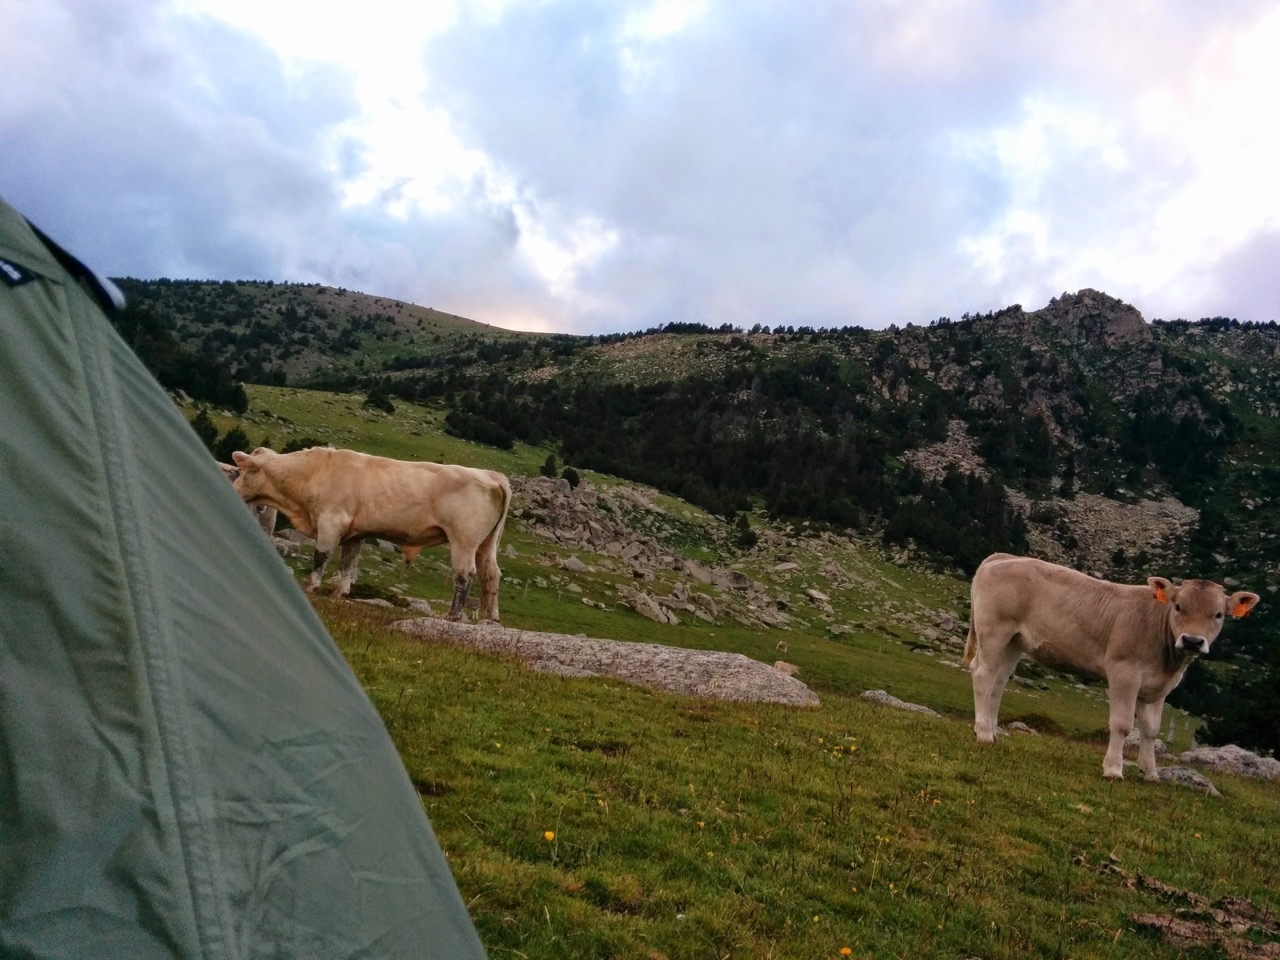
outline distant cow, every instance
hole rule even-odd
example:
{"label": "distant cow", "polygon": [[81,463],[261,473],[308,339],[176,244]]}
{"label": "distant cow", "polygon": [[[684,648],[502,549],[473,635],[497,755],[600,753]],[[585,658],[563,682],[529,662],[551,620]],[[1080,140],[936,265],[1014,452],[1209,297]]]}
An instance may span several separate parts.
{"label": "distant cow", "polygon": [[[278,512],[276,508],[263,505],[257,505],[249,504],[255,518],[268,537],[272,537],[278,520]],[[239,469],[233,465],[220,462],[217,464],[227,478],[234,483],[239,474]]]}
{"label": "distant cow", "polygon": [[1070,569],[1033,558],[994,553],[981,564],[973,578],[971,622],[963,660],[971,666],[975,706],[975,732],[979,741],[994,742],[1001,696],[1022,652],[1048,667],[1107,680],[1110,706],[1109,744],[1103,765],[1104,778],[1123,778],[1123,744],[1136,718],[1140,734],[1139,767],[1146,778],[1156,777],[1155,744],[1165,698],[1180,681],[1191,660],[1208,650],[1228,616],[1243,617],[1259,602],[1258,594],[1239,591],[1228,596],[1218,583],[1189,579],[1176,586],[1163,577],[1151,577],[1145,585],[1120,585],[1096,579]]}
{"label": "distant cow", "polygon": [[238,451],[232,456],[240,473],[233,485],[246,502],[278,508],[302,533],[315,539],[314,567],[306,589],[313,592],[321,583],[324,568],[336,547],[343,547],[336,594],[347,595],[356,577],[359,553],[365,538],[382,538],[398,544],[407,564],[424,548],[448,543],[455,591],[448,618],[464,619],[466,599],[474,575],[480,573],[482,618],[499,620],[497,552],[511,496],[508,478],[494,471],[425,462],[409,462],[320,446],[281,455],[262,446],[249,455]]}

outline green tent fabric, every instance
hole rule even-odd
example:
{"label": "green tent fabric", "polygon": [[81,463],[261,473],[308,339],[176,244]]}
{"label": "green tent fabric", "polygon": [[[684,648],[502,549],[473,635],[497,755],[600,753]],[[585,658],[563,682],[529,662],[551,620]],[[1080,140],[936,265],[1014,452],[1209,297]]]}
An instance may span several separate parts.
{"label": "green tent fabric", "polygon": [[113,330],[93,297],[93,276],[39,237],[19,214],[0,200],[0,958],[471,958],[485,955],[422,807],[378,715],[298,586],[172,402]]}

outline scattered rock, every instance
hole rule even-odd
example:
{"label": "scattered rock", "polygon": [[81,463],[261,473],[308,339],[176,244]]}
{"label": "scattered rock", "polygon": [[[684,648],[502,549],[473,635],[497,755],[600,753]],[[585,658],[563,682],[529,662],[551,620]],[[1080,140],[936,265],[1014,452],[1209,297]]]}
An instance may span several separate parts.
{"label": "scattered rock", "polygon": [[1023,722],[1021,721],[1013,721],[1006,726],[1009,730],[1038,736],[1038,732]]}
{"label": "scattered rock", "polygon": [[755,583],[747,576],[739,571],[733,570],[721,570],[714,573],[711,582],[717,586],[726,589],[732,589],[742,591],[749,590]]}
{"label": "scattered rock", "polygon": [[706,612],[710,617],[714,618],[719,615],[717,602],[708,595],[699,593],[693,595],[693,600],[695,604]]}
{"label": "scattered rock", "polygon": [[710,585],[713,581],[713,575],[710,569],[702,565],[692,561],[686,561],[684,565],[684,571],[700,583],[706,585]]}
{"label": "scattered rock", "polygon": [[883,705],[924,714],[933,717],[941,717],[937,712],[925,706],[906,702],[894,697],[883,690],[870,690],[861,694],[861,698]]}
{"label": "scattered rock", "polygon": [[301,556],[303,552],[302,543],[280,536],[272,537],[272,542],[278,553],[283,557],[294,557]]}
{"label": "scattered rock", "polygon": [[1185,762],[1207,767],[1216,772],[1249,777],[1271,781],[1280,780],[1280,760],[1260,756],[1235,745],[1227,745],[1220,747],[1198,747],[1180,754],[1179,759]]}
{"label": "scattered rock", "polygon": [[588,565],[575,555],[570,555],[562,560],[560,564],[561,568],[573,572],[586,572],[588,569]]}
{"label": "scattered rock", "polygon": [[[1167,766],[1157,768],[1157,779],[1162,782],[1167,782],[1175,785],[1184,786],[1217,797],[1222,795],[1208,779],[1198,772],[1188,767]],[[1132,767],[1136,769],[1136,764],[1126,763],[1126,767]]]}
{"label": "scattered rock", "polygon": [[667,614],[662,607],[646,594],[638,593],[632,598],[631,605],[636,612],[647,618],[656,622],[665,624],[670,622]]}

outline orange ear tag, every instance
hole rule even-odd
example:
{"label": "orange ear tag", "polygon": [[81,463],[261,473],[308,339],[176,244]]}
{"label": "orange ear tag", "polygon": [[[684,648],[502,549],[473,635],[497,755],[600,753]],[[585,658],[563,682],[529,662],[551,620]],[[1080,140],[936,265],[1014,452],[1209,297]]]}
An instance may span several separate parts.
{"label": "orange ear tag", "polygon": [[1161,603],[1166,605],[1169,601],[1165,589],[1161,586],[1157,586],[1155,590],[1155,598]]}
{"label": "orange ear tag", "polygon": [[1248,615],[1252,608],[1247,604],[1243,602],[1239,602],[1232,610],[1232,617],[1241,618]]}

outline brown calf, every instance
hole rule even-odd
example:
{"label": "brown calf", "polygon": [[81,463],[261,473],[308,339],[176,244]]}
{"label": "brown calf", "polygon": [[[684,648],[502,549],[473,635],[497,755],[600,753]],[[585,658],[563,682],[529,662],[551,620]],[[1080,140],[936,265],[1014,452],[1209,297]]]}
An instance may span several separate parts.
{"label": "brown calf", "polygon": [[1259,595],[1241,591],[1228,596],[1219,584],[1203,580],[1187,580],[1176,586],[1163,577],[1151,577],[1145,585],[1122,585],[1096,579],[1062,566],[1029,557],[995,554],[984,560],[973,577],[971,623],[963,659],[971,667],[975,706],[975,732],[979,741],[994,742],[1000,699],[1022,653],[1051,668],[1107,681],[1110,707],[1109,744],[1103,764],[1103,777],[1120,779],[1123,775],[1123,744],[1136,719],[1140,734],[1139,767],[1147,778],[1156,776],[1155,745],[1165,698],[1180,681],[1192,659],[1207,651],[1221,630],[1225,616],[1243,617],[1258,603]]}

